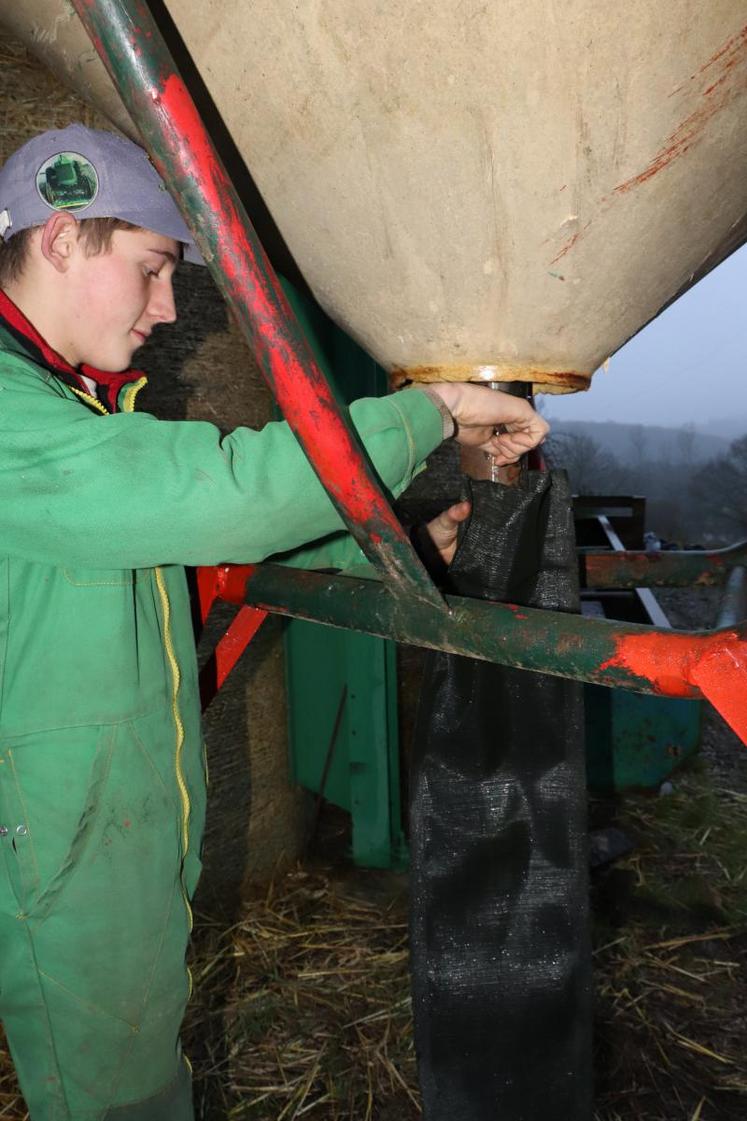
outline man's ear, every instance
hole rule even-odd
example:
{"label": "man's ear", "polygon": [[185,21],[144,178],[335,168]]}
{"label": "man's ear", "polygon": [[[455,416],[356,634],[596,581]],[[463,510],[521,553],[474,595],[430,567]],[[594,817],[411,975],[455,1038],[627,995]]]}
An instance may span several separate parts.
{"label": "man's ear", "polygon": [[76,219],[69,212],[57,212],[48,219],[42,230],[41,245],[42,256],[59,272],[66,272],[69,266],[70,260],[77,245],[79,229]]}

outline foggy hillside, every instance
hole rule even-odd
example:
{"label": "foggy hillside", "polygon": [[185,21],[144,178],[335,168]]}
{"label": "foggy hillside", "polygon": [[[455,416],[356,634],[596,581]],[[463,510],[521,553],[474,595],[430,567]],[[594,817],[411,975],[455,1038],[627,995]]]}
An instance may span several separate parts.
{"label": "foggy hillside", "polygon": [[664,539],[682,544],[724,544],[747,536],[747,424],[741,435],[732,441],[685,426],[681,429],[607,422],[555,421],[544,450],[550,466],[565,469],[576,494],[637,494],[647,499],[647,527]]}
{"label": "foggy hillside", "polygon": [[[747,411],[737,415],[704,421],[698,421],[696,427],[699,433],[707,434],[725,437],[729,440],[735,439],[747,431]],[[744,394],[747,395],[747,387]]]}
{"label": "foggy hillside", "polygon": [[[623,463],[632,460],[688,462],[697,463],[724,454],[727,450],[731,439],[747,430],[747,420],[733,423],[734,435],[720,434],[690,426],[674,427],[594,421],[577,421],[548,417],[554,433],[588,437]],[[717,422],[711,422],[705,427],[710,428]]]}

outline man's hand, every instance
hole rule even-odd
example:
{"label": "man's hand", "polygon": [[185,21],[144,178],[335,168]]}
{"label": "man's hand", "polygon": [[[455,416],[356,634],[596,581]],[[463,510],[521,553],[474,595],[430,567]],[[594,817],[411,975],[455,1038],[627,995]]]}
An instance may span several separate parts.
{"label": "man's hand", "polygon": [[425,528],[441,560],[447,567],[452,563],[456,550],[459,525],[468,517],[471,511],[471,505],[469,501],[463,501],[452,506],[440,514],[426,525]]}
{"label": "man's hand", "polygon": [[494,457],[496,464],[501,466],[516,462],[521,456],[542,442],[549,432],[549,425],[535,410],[526,399],[470,383],[430,383],[427,388],[438,395],[453,416],[456,426],[455,438],[462,445],[479,448]]}

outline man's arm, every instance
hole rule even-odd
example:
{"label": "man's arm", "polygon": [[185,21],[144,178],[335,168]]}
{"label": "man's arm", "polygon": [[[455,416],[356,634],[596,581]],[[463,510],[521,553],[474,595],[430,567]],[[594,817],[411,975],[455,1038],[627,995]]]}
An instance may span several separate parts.
{"label": "man's arm", "polygon": [[[167,422],[142,413],[98,417],[48,387],[32,364],[5,355],[0,376],[0,531],[5,551],[48,564],[109,568],[134,568],[165,564],[251,563],[332,534],[345,527],[285,422],[270,423],[259,432],[243,427],[223,438],[215,425],[196,421]],[[366,399],[353,403],[350,415],[385,487],[395,496],[404,489],[443,437],[442,416],[425,394],[413,391],[378,399]],[[475,390],[486,399],[484,420],[494,426],[495,398],[508,396]]]}

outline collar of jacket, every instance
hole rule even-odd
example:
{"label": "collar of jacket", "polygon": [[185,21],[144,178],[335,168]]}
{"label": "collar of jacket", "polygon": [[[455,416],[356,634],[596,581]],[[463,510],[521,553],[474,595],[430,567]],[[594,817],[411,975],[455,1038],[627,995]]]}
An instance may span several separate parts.
{"label": "collar of jacket", "polygon": [[6,294],[0,289],[0,324],[17,342],[25,354],[37,364],[47,369],[56,377],[72,388],[88,394],[88,389],[81,375],[96,381],[100,402],[112,413],[117,412],[117,400],[122,387],[143,377],[141,371],[131,370],[114,373],[101,371],[84,363],[76,369],[48,345],[36,329]]}

